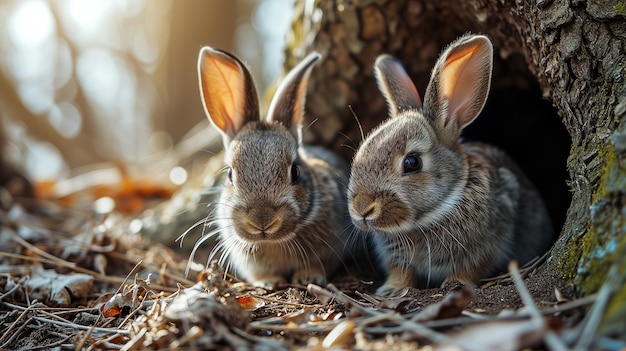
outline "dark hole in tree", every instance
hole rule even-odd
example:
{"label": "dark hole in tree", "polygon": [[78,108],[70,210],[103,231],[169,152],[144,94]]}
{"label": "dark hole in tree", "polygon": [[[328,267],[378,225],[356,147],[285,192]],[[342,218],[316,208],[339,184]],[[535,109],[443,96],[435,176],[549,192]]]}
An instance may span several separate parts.
{"label": "dark hole in tree", "polygon": [[559,235],[566,218],[566,213],[571,201],[571,195],[566,182],[569,178],[567,170],[567,160],[571,145],[571,139],[556,110],[549,101],[542,98],[541,90],[536,80],[527,69],[522,57],[518,55],[505,60],[495,59],[491,91],[487,102],[481,114],[471,125],[464,129],[463,136],[469,140],[479,140],[501,147],[514,159],[539,190],[546,204],[552,220],[554,239]]}

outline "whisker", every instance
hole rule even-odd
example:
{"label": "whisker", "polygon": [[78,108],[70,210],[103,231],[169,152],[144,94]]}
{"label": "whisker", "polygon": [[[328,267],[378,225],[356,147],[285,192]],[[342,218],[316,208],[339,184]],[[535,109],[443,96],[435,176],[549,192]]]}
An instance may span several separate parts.
{"label": "whisker", "polygon": [[456,263],[455,256],[451,248],[444,239],[441,235],[434,231],[430,232],[438,239],[441,244],[441,248],[442,246],[449,254],[450,258],[452,262],[453,271],[456,271],[455,267],[457,267]]}
{"label": "whisker", "polygon": [[342,144],[339,146],[344,146],[349,148],[355,151],[357,146],[351,138],[346,134],[340,131],[336,133],[347,139],[352,145]]}
{"label": "whisker", "polygon": [[418,230],[422,235],[424,238],[426,242],[428,261],[428,266],[427,281],[426,286],[430,288],[431,277],[432,279],[432,255],[430,242],[427,235],[425,234],[423,230]]}
{"label": "whisker", "polygon": [[222,254],[218,260],[219,261],[221,265],[221,260],[224,255],[223,251],[224,247],[224,241],[218,241],[218,243],[214,246],[209,255],[207,262],[211,262],[215,259],[215,255],[219,254],[217,253],[222,253]]}
{"label": "whisker", "polygon": [[343,144],[338,145],[341,147],[345,147],[349,149],[354,152],[358,151],[357,150],[357,148],[346,144],[341,143]]}
{"label": "whisker", "polygon": [[468,250],[458,238],[454,235],[454,231],[451,231],[449,230],[444,226],[440,224],[439,223],[440,228],[445,231],[448,235],[454,239],[465,252],[468,252]]}
{"label": "whisker", "polygon": [[363,129],[359,119],[358,118],[351,105],[348,105],[349,108],[359,128],[361,139],[362,142],[365,139]]}
{"label": "whisker", "polygon": [[412,252],[408,236],[403,233],[399,235],[402,239],[402,251],[404,251],[404,257],[410,257],[410,259],[408,263],[405,262],[403,265],[403,271],[407,274],[409,270],[414,257],[411,254]]}
{"label": "whisker", "polygon": [[232,209],[236,208],[234,207],[236,206],[228,202],[221,201],[221,202],[214,203],[215,207],[214,207],[213,211],[215,211],[220,207],[227,207]]}
{"label": "whisker", "polygon": [[304,136],[310,127],[317,122],[319,118],[316,118],[308,124],[304,129],[302,133],[303,135]]}
{"label": "whisker", "polygon": [[216,229],[211,232],[210,232],[202,237],[195,243],[193,248],[190,254],[187,265],[185,271],[185,275],[187,276],[188,275],[196,253],[200,246],[207,240],[215,235],[221,231],[218,229]]}
{"label": "whisker", "polygon": [[[309,253],[313,254],[315,258],[323,272],[324,276],[326,276],[326,273],[325,266],[322,260],[318,254],[317,255],[317,251],[315,248],[309,240],[305,240],[304,243],[309,249]],[[307,263],[306,268],[308,275],[310,275],[311,269],[311,262],[307,254],[307,258],[306,263]],[[322,239],[321,241],[327,245],[328,247],[332,249],[332,248],[326,241]],[[302,247],[302,251],[304,252],[305,251],[304,247]]]}
{"label": "whisker", "polygon": [[[219,194],[222,190],[223,186],[219,185],[221,186],[215,186],[204,188],[203,187],[200,191],[200,194],[205,195],[212,195]],[[222,172],[224,171],[219,171]]]}
{"label": "whisker", "polygon": [[[308,271],[308,267],[309,267],[306,253],[304,251],[297,241],[293,240],[294,241],[289,241],[285,247],[288,248],[290,257],[291,257],[297,261],[299,260],[303,263],[301,267],[305,269],[305,271]],[[300,268],[300,266],[296,265],[296,270]]]}
{"label": "whisker", "polygon": [[189,232],[197,227],[202,224],[206,223],[208,219],[209,218],[203,218],[195,223],[189,228],[183,232],[180,236],[175,239],[175,242],[178,242],[180,239],[180,247],[182,247],[184,238]]}
{"label": "whisker", "polygon": [[[320,237],[319,240],[330,249],[330,250],[338,259],[340,263],[346,271],[348,269],[347,265],[343,259],[345,252],[346,247],[345,243],[341,238],[348,229],[347,227],[339,234],[333,233],[334,236],[339,238],[339,242],[344,244],[342,248],[341,247],[341,252],[338,252],[336,248],[323,238]],[[321,260],[320,261],[318,255],[318,260],[323,269],[325,266]],[[315,248],[313,247],[310,249],[314,252],[316,252]]]}

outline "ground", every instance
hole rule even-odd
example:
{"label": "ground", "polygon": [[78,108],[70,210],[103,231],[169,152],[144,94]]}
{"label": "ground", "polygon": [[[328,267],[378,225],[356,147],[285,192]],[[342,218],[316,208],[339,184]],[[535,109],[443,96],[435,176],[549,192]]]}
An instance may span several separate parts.
{"label": "ground", "polygon": [[[453,281],[435,289],[408,289],[401,297],[389,298],[379,297],[373,294],[382,277],[370,272],[337,273],[328,286],[280,286],[273,290],[257,288],[228,275],[216,264],[204,269],[204,264],[191,265],[192,273],[184,275],[189,255],[185,250],[162,245],[129,230],[136,214],[115,212],[99,214],[48,201],[17,201],[5,195],[0,214],[2,232],[0,246],[0,349],[88,349],[92,348],[125,349],[189,348],[194,349],[323,349],[328,348],[369,350],[388,349],[391,342],[395,349],[489,349],[494,342],[497,349],[512,350],[526,348],[555,349],[560,345],[590,345],[591,340],[571,331],[590,323],[583,318],[597,297],[577,297],[572,287],[545,267],[542,260],[475,288],[466,288]],[[197,253],[196,261],[206,260],[206,253]],[[596,340],[594,346],[604,350]]]}

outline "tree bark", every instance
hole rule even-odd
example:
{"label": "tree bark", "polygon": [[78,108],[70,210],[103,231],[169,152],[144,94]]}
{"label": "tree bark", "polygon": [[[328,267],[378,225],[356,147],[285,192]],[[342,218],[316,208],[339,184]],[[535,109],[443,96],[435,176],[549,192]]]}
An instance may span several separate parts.
{"label": "tree bark", "polygon": [[[490,133],[508,135],[521,128],[524,132],[515,134],[513,144],[508,151],[516,158],[529,158],[526,162],[517,160],[534,181],[547,183],[539,186],[547,202],[551,202],[559,236],[546,265],[570,281],[584,294],[596,292],[607,280],[610,271],[622,272],[611,279],[616,290],[606,319],[626,320],[624,304],[626,272],[626,189],[626,47],[625,2],[596,0],[521,0],[513,1],[479,0],[458,1],[394,0],[315,1],[297,0],[291,40],[286,51],[286,68],[291,67],[309,51],[318,50],[325,58],[314,70],[310,82],[306,107],[308,119],[317,121],[304,133],[308,142],[325,145],[350,158],[362,138],[356,119],[366,132],[386,118],[386,106],[373,80],[372,65],[377,55],[384,53],[392,54],[403,62],[420,92],[424,93],[430,71],[439,52],[453,39],[466,32],[484,33],[493,40],[496,56],[490,103],[485,112],[495,116],[482,125],[483,129],[498,124],[498,128],[487,133],[475,131],[477,138],[489,138]],[[566,162],[567,174],[549,167],[551,163]],[[545,103],[541,98],[550,101],[554,108],[533,109]],[[532,160],[545,157],[550,158],[538,167]],[[626,332],[625,327],[615,331],[608,323],[606,332]],[[519,115],[518,108],[530,108],[526,116]],[[521,127],[529,121],[533,123],[527,130]]]}

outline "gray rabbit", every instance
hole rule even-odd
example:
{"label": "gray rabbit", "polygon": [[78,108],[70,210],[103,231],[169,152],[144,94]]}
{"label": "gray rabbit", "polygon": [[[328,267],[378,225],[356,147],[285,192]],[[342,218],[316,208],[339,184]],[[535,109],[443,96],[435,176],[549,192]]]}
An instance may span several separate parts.
{"label": "gray rabbit", "polygon": [[375,61],[375,75],[380,89],[388,103],[390,117],[367,136],[354,157],[348,190],[349,210],[355,227],[373,234],[376,249],[388,273],[386,281],[376,292],[382,295],[393,295],[410,286],[433,286],[451,278],[472,286],[480,279],[505,268],[509,260],[516,259],[522,264],[545,252],[551,243],[551,225],[545,206],[535,188],[508,156],[496,147],[480,143],[459,142],[460,131],[475,119],[484,106],[490,88],[493,48],[488,38],[480,35],[465,35],[453,42],[439,57],[427,88],[423,106],[415,87],[400,63],[391,56],[382,55]]}
{"label": "gray rabbit", "polygon": [[328,277],[341,263],[349,219],[345,195],[349,169],[347,163],[329,151],[320,148],[303,147],[301,139],[304,102],[307,83],[312,67],[321,57],[316,53],[310,54],[288,74],[279,86],[269,108],[267,118],[262,120],[259,109],[259,100],[251,74],[241,61],[229,53],[205,46],[200,50],[198,68],[202,101],[209,120],[223,137],[227,178],[217,203],[214,217],[219,231],[219,242],[216,248],[223,251],[223,263],[241,277],[257,285],[270,287],[283,282],[324,284]]}

